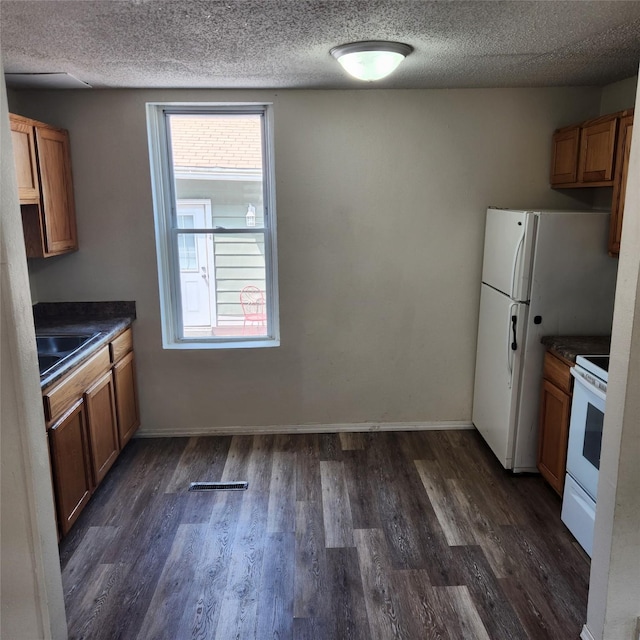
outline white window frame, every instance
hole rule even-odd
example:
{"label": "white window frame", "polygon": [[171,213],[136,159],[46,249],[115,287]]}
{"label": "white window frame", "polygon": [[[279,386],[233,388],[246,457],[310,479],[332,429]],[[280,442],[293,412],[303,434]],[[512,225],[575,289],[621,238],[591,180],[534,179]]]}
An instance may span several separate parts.
{"label": "white window frame", "polygon": [[[157,256],[163,349],[209,349],[232,348],[275,347],[280,346],[277,262],[275,190],[273,139],[273,116],[271,103],[147,103],[146,108]],[[177,242],[173,242],[177,227],[175,183],[167,124],[167,117],[173,114],[220,114],[224,115],[251,114],[261,115],[263,147],[263,183],[264,229],[253,228],[246,230],[229,230],[229,233],[264,233],[267,316],[267,336],[197,337],[183,337],[182,332],[182,319],[179,260]],[[195,229],[201,233],[213,231]]]}

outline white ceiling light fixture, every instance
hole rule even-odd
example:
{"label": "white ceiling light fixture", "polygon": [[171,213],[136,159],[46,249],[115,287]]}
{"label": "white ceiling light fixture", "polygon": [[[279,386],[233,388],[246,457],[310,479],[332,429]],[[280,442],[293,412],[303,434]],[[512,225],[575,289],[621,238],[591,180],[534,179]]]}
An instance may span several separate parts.
{"label": "white ceiling light fixture", "polygon": [[341,45],[331,49],[330,53],[350,75],[364,81],[374,81],[382,79],[392,73],[404,59],[413,51],[413,47],[404,43],[384,41],[360,41]]}

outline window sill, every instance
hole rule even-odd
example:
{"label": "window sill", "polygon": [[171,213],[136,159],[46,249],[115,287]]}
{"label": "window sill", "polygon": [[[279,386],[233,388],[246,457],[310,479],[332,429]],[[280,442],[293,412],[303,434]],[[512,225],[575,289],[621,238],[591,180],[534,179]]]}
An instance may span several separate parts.
{"label": "window sill", "polygon": [[240,340],[219,342],[205,341],[185,341],[163,342],[163,349],[172,350],[203,350],[236,349],[265,348],[280,347],[280,339],[246,340]]}

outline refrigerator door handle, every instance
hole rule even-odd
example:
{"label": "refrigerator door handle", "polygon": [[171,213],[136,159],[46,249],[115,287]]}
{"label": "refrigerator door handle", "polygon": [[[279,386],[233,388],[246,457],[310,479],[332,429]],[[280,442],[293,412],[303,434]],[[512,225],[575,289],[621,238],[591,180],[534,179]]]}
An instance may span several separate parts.
{"label": "refrigerator door handle", "polygon": [[[512,389],[513,375],[513,359],[514,345],[518,346],[515,340],[515,329],[517,320],[517,316],[514,312],[514,308],[518,308],[516,303],[512,303],[509,308],[507,327],[507,344],[506,342],[507,354],[508,388]],[[514,341],[510,342],[510,335],[512,327],[514,331]]]}
{"label": "refrigerator door handle", "polygon": [[520,253],[522,249],[524,242],[525,235],[525,231],[524,226],[519,240],[514,257],[512,268],[511,280],[510,297],[515,299],[516,297],[514,293],[516,278],[517,269]]}

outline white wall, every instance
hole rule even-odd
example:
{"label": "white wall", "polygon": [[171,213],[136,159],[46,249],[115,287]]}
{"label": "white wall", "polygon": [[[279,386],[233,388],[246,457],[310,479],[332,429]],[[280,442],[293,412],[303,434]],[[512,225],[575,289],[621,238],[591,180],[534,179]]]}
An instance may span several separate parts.
{"label": "white wall", "polygon": [[604,86],[602,92],[600,108],[600,114],[603,115],[626,109],[633,108],[635,104],[636,91],[638,80],[638,76],[635,76]]}
{"label": "white wall", "polygon": [[[573,197],[592,198],[590,192],[557,193],[548,188],[551,131],[558,127],[598,115],[601,90],[594,88],[567,89],[508,90],[207,92],[203,91],[82,91],[16,95],[14,110],[70,129],[79,232],[80,252],[31,265],[31,276],[41,301],[121,299],[137,300],[138,317],[134,330],[138,367],[143,433],[212,431],[231,426],[287,425],[325,423],[470,421],[484,215],[487,206],[579,208]],[[188,101],[261,100],[274,102],[282,346],[276,349],[225,351],[163,351],[161,347],[158,292],[144,101]]]}
{"label": "white wall", "polygon": [[[640,321],[640,183],[640,147],[635,136],[632,147],[626,196],[611,349],[611,358],[598,489],[594,550],[591,572],[587,625],[589,631],[595,640],[624,640],[635,638],[636,617],[640,615],[640,451]],[[640,108],[640,99],[635,107]]]}
{"label": "white wall", "polygon": [[48,451],[35,349],[35,342],[24,245],[22,234],[17,189],[10,137],[2,67],[0,63],[0,252],[1,298],[0,302],[1,350],[0,369],[1,390],[0,411],[1,523],[0,578],[0,637],[12,640],[62,639],[67,637],[55,524]]}

